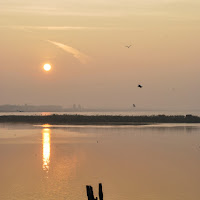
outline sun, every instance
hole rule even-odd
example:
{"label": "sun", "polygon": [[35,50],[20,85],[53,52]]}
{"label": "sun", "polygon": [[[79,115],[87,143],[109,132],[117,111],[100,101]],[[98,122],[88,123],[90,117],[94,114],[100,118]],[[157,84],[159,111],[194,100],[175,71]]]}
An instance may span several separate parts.
{"label": "sun", "polygon": [[48,64],[44,64],[43,69],[46,71],[50,71],[51,69],[51,65],[47,63]]}

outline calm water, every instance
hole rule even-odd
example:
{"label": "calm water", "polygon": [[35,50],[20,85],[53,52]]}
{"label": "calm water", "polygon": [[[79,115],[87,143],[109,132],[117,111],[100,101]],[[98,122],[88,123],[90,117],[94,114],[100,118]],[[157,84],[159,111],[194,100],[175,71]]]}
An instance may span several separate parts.
{"label": "calm water", "polygon": [[119,112],[0,112],[0,116],[9,115],[44,115],[42,116],[56,114],[61,115],[65,114],[74,115],[76,114],[81,115],[118,115],[127,116],[134,115],[132,116],[150,115],[182,115],[191,114],[196,116],[200,116],[200,112],[199,110],[187,111],[139,111],[135,109],[131,111]]}
{"label": "calm water", "polygon": [[0,126],[0,199],[5,200],[67,200],[87,200],[85,185],[88,184],[94,186],[94,191],[97,196],[98,193],[97,189],[99,181],[103,183],[104,200],[200,200],[200,125],[177,125],[175,124],[147,126],[42,126],[2,124]]}

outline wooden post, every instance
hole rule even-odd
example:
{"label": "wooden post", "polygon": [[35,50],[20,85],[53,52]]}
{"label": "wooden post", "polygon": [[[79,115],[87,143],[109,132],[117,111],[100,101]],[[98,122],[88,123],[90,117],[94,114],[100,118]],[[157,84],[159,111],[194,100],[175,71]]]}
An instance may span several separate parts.
{"label": "wooden post", "polygon": [[99,183],[99,200],[103,200],[103,196],[102,183]]}
{"label": "wooden post", "polygon": [[[94,195],[92,186],[86,185],[87,197],[88,195],[88,200],[98,200],[98,197],[94,198]],[[103,184],[99,183],[99,200],[103,200],[103,194],[102,185]]]}
{"label": "wooden post", "polygon": [[88,186],[87,184],[86,188],[87,192],[88,200],[98,200],[97,196],[95,199],[94,197],[93,190],[92,186]]}

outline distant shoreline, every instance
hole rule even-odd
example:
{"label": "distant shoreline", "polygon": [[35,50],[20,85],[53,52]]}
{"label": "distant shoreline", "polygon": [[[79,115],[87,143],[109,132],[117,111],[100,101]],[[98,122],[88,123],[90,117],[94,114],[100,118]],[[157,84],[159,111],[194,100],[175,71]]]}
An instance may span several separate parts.
{"label": "distant shoreline", "polygon": [[0,123],[19,123],[40,124],[48,124],[57,125],[55,124],[64,125],[143,125],[157,123],[200,123],[200,117],[192,115],[152,115],[136,116],[106,115],[88,115],[90,116],[84,115],[60,115],[55,114],[51,115],[43,116],[37,115],[33,116],[21,115],[8,115],[0,116]]}

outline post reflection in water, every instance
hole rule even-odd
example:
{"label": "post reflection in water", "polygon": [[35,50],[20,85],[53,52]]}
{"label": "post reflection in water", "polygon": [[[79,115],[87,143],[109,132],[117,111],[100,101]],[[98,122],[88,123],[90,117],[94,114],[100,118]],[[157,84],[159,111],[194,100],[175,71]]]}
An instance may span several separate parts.
{"label": "post reflection in water", "polygon": [[49,170],[50,158],[50,141],[51,143],[50,138],[50,130],[49,128],[45,128],[42,130],[43,140],[43,170],[47,172],[47,174]]}

